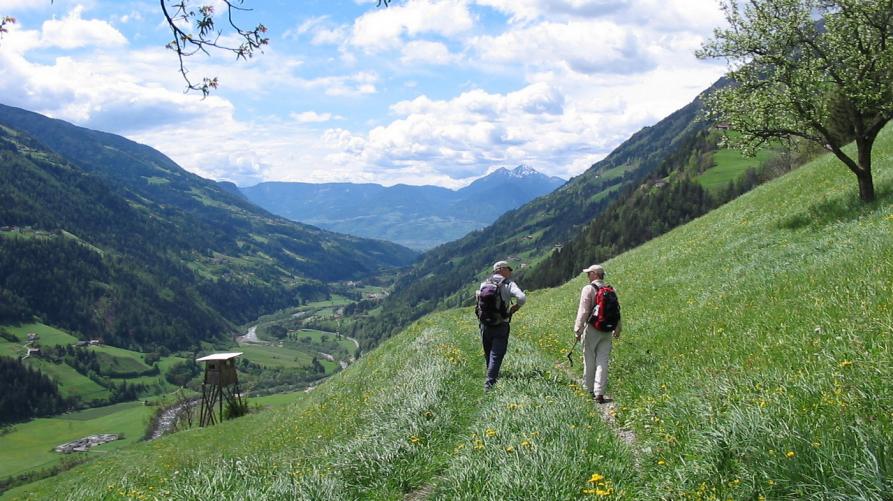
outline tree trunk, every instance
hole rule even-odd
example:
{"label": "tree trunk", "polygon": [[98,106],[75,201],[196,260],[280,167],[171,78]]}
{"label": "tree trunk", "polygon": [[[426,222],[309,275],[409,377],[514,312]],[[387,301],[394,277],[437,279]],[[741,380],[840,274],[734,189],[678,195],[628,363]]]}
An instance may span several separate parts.
{"label": "tree trunk", "polygon": [[860,199],[866,203],[874,201],[875,197],[871,168],[872,160],[872,151],[874,140],[874,136],[870,138],[857,138],[857,145],[858,163],[859,169],[856,173],[859,185]]}
{"label": "tree trunk", "polygon": [[875,195],[871,170],[865,170],[857,174],[860,198],[862,201],[867,203],[875,200]]}

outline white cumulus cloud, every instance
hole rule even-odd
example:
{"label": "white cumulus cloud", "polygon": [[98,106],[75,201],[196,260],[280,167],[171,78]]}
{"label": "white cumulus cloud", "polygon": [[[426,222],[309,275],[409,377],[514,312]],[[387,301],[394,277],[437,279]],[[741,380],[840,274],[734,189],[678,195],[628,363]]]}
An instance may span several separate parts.
{"label": "white cumulus cloud", "polygon": [[449,49],[444,43],[420,40],[405,43],[401,49],[402,53],[400,60],[404,65],[444,65],[451,64],[460,60],[460,56],[451,53]]}
{"label": "white cumulus cloud", "polygon": [[80,4],[70,11],[66,17],[60,20],[53,19],[44,22],[42,27],[41,46],[46,47],[58,47],[64,49],[72,49],[95,45],[98,46],[113,47],[127,44],[127,40],[122,33],[105,21],[94,19],[85,20],[81,16],[84,9]]}
{"label": "white cumulus cloud", "polygon": [[354,21],[351,44],[368,52],[374,52],[397,47],[405,36],[412,38],[426,34],[433,34],[450,37],[470,30],[475,23],[466,3],[461,0],[417,0],[404,4],[393,4],[388,8],[369,11]]}

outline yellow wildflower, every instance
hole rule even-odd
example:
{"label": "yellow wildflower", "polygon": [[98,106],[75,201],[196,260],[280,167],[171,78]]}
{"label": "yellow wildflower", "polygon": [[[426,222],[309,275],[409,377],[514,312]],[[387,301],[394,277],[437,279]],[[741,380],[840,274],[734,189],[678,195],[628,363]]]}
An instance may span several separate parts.
{"label": "yellow wildflower", "polygon": [[514,452],[514,450],[513,446],[509,446],[505,448],[505,452],[510,453]]}
{"label": "yellow wildflower", "polygon": [[846,360],[846,359],[839,363],[839,367],[844,368],[845,368],[852,365],[854,363],[850,360]]}
{"label": "yellow wildflower", "polygon": [[598,473],[593,473],[591,477],[588,481],[588,483],[596,483],[602,481],[605,477],[602,475]]}
{"label": "yellow wildflower", "polygon": [[494,437],[497,435],[497,431],[495,429],[488,427],[485,431],[485,435],[488,437]]}
{"label": "yellow wildflower", "polygon": [[788,451],[785,455],[787,458],[792,459],[797,456],[795,451]]}

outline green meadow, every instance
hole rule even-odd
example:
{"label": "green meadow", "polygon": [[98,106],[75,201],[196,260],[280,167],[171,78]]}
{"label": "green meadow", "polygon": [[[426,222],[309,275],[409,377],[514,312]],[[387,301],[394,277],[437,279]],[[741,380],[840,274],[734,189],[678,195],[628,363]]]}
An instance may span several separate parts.
{"label": "green meadow", "polygon": [[347,353],[354,353],[358,346],[352,341],[345,337],[339,337],[336,333],[311,329],[301,329],[288,334],[291,340],[302,342],[309,337],[309,342],[318,345],[322,348],[325,343],[333,343],[342,350]]}
{"label": "green meadow", "polygon": [[726,148],[714,152],[713,159],[716,165],[705,171],[696,177],[696,181],[705,189],[714,191],[723,189],[743,175],[749,169],[756,169],[766,160],[770,158],[776,153],[769,149],[760,149],[754,157],[747,157],[738,151]]}
{"label": "green meadow", "polygon": [[60,394],[66,397],[78,396],[85,402],[107,398],[110,394],[109,390],[87,377],[79,373],[73,368],[66,364],[58,364],[35,357],[30,357],[25,360],[25,365],[40,371],[58,383]]}
{"label": "green meadow", "polygon": [[32,324],[26,324],[19,326],[5,326],[4,329],[13,334],[24,343],[27,339],[27,333],[33,333],[38,334],[40,345],[53,346],[75,344],[78,340],[78,338],[58,329],[39,323]]}
{"label": "green meadow", "polygon": [[18,475],[34,470],[44,469],[58,464],[67,456],[52,451],[56,446],[94,434],[105,433],[116,433],[125,435],[123,439],[98,446],[85,453],[75,453],[70,456],[81,458],[81,456],[98,457],[125,446],[133,444],[142,439],[149,417],[155,408],[145,406],[140,402],[129,402],[65,414],[51,418],[41,418],[15,425],[12,431],[0,436],[0,479]]}
{"label": "green meadow", "polygon": [[310,365],[313,357],[312,355],[300,350],[276,346],[256,344],[247,344],[238,347],[238,351],[243,352],[243,357],[253,362],[266,367],[298,368]]}
{"label": "green meadow", "polygon": [[874,150],[878,201],[867,205],[858,201],[855,178],[832,157],[823,157],[604,264],[623,304],[624,334],[613,346],[608,405],[597,406],[579,389],[580,362],[569,368],[564,355],[573,343],[572,327],[583,276],[555,289],[531,291],[527,306],[515,315],[503,376],[493,392],[483,393],[483,361],[474,317],[469,307],[428,315],[292,403],[205,429],[193,430],[115,451],[53,478],[7,492],[10,499],[628,499],[701,499],[705,500],[844,499],[890,500],[893,492],[893,241],[893,131],[886,130]]}

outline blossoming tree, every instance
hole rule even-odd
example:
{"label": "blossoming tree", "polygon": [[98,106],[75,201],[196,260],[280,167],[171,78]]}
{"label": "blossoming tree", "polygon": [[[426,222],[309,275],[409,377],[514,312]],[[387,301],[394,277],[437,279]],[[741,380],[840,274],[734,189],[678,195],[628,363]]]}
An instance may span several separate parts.
{"label": "blossoming tree", "polygon": [[[715,29],[713,39],[707,41],[697,53],[698,58],[723,58],[727,60],[733,84],[720,90],[708,99],[707,108],[713,118],[727,122],[734,133],[728,136],[728,142],[749,154],[771,140],[800,137],[820,144],[830,151],[856,175],[861,199],[867,203],[875,198],[872,174],[872,147],[879,132],[893,117],[893,0],[721,0],[728,27]],[[844,151],[843,145],[855,140],[856,157]]]}

